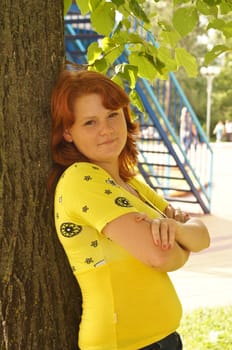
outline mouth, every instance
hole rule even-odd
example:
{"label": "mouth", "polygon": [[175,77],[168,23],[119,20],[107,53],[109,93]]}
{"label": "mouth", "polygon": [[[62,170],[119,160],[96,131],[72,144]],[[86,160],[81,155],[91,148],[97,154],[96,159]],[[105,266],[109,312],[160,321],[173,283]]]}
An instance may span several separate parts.
{"label": "mouth", "polygon": [[117,139],[109,139],[111,140],[107,140],[99,144],[99,146],[109,145],[113,144],[116,140]]}

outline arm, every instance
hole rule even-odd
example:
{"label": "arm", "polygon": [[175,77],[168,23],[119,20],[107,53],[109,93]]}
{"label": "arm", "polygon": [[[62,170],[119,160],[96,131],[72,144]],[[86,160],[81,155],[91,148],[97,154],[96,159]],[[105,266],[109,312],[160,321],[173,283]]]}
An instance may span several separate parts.
{"label": "arm", "polygon": [[182,245],[187,249],[193,252],[199,251],[208,247],[210,243],[209,233],[206,227],[201,220],[195,218],[191,218],[189,214],[185,212],[180,209],[175,209],[169,204],[166,208],[164,212],[168,218],[172,218],[183,224],[179,226],[179,230],[178,230],[175,238],[178,243]]}
{"label": "arm", "polygon": [[177,242],[174,242],[172,249],[163,250],[162,247],[154,244],[151,228],[151,223],[147,220],[136,220],[138,213],[128,213],[117,218],[108,223],[102,230],[105,235],[117,243],[129,252],[129,253],[142,262],[160,271],[164,271],[166,272],[175,270],[183,266],[189,257],[189,252],[178,244]]}
{"label": "arm", "polygon": [[[181,246],[189,251],[196,252],[200,251],[209,247],[210,241],[209,233],[206,227],[201,220],[196,218],[192,218],[185,222],[177,222],[175,219],[164,218],[151,221],[153,239],[155,244],[162,247],[163,249],[167,249],[172,248],[175,241]],[[145,220],[151,220],[146,218]]]}
{"label": "arm", "polygon": [[178,224],[179,228],[177,231],[175,239],[180,245],[193,252],[198,252],[209,247],[210,243],[210,238],[209,233],[207,228],[202,221],[197,218],[192,218],[185,223],[180,223]]}

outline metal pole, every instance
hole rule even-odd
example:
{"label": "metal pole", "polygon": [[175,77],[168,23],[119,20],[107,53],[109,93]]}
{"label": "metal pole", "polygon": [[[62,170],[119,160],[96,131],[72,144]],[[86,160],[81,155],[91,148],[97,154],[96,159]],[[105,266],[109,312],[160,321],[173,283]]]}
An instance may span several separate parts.
{"label": "metal pole", "polygon": [[216,66],[210,66],[206,67],[201,67],[200,71],[202,75],[206,77],[207,83],[207,102],[206,121],[206,134],[209,142],[210,140],[210,133],[211,113],[211,102],[212,86],[214,77],[220,73],[220,68]]}
{"label": "metal pole", "polygon": [[207,76],[206,74],[207,80],[207,105],[206,122],[206,134],[209,142],[210,140],[210,132],[211,114],[211,103],[212,85],[214,76],[208,74]]}

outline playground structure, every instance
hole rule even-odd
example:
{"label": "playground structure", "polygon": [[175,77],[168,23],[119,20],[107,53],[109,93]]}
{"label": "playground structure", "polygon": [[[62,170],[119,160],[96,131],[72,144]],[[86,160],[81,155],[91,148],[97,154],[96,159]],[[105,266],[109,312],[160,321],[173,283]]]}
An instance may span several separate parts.
{"label": "playground structure", "polygon": [[[174,74],[170,72],[168,80],[163,80],[155,79],[152,84],[145,79],[139,78],[136,85],[136,90],[142,101],[147,115],[137,112],[138,120],[140,127],[140,134],[138,138],[139,160],[138,166],[139,174],[148,184],[169,201],[175,203],[176,207],[180,205],[187,210],[193,211],[193,207],[200,209],[204,213],[210,213],[211,203],[212,178],[213,160],[213,151],[193,109],[176,78]],[[81,15],[78,8],[73,3],[65,19],[65,40],[67,60],[80,64],[86,64],[87,60],[86,56],[88,47],[91,43],[102,39],[102,36],[95,32],[91,27],[90,19],[88,15],[84,16]],[[189,132],[189,145],[188,150],[184,148],[180,138],[180,118],[181,112],[185,106],[189,113],[191,121],[191,126],[196,132]],[[118,63],[127,62],[127,48],[118,59]],[[151,33],[145,38],[156,45]]]}

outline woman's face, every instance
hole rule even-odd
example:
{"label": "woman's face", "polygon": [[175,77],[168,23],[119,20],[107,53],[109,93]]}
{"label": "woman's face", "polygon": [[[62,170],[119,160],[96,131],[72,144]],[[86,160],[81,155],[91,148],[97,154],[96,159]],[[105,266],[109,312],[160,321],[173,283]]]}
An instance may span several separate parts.
{"label": "woman's face", "polygon": [[71,128],[65,131],[64,136],[65,140],[69,142],[74,142],[79,151],[91,161],[101,166],[105,163],[113,163],[118,161],[118,158],[126,143],[127,139],[127,126],[122,108],[117,110],[110,110],[105,108],[102,103],[101,96],[97,94],[90,94],[77,98],[74,104],[74,109],[75,121]]}

